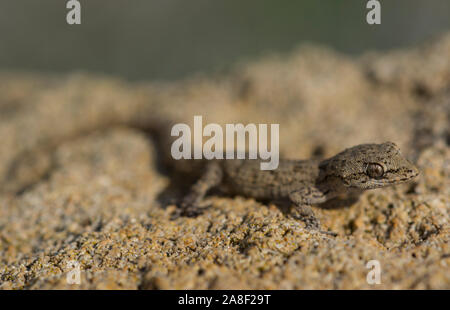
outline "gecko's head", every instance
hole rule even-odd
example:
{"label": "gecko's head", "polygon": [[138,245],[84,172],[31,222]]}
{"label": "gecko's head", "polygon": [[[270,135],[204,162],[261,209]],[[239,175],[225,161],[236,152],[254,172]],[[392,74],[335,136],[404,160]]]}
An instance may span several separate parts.
{"label": "gecko's head", "polygon": [[380,144],[363,144],[347,149],[331,158],[324,161],[320,164],[320,168],[325,175],[331,175],[341,180],[344,186],[349,187],[363,189],[373,189],[406,182],[411,180],[419,174],[418,169],[403,156],[397,146],[392,141]]}

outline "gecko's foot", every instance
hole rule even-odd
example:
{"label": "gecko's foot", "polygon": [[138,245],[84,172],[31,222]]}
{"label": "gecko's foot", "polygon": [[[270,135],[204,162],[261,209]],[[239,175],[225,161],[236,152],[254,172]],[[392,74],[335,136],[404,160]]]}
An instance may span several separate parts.
{"label": "gecko's foot", "polygon": [[185,208],[179,207],[172,213],[171,218],[172,220],[176,219],[180,217],[196,217],[202,214],[205,208],[193,207],[195,208]]}
{"label": "gecko's foot", "polygon": [[181,210],[181,214],[182,216],[191,217],[196,217],[202,214],[203,214],[205,208],[201,208],[197,206],[191,206],[187,208],[182,208]]}
{"label": "gecko's foot", "polygon": [[306,224],[306,229],[311,230],[320,230],[321,224],[320,226],[320,221],[316,218],[310,207],[306,206],[303,206],[303,207],[292,210],[291,215],[293,218],[302,221]]}
{"label": "gecko's foot", "polygon": [[321,225],[319,221],[315,218],[313,219],[307,219],[303,221],[306,223],[306,229],[308,230],[317,231],[323,234],[331,236],[336,237],[338,234],[332,231],[328,231],[324,230],[321,229]]}
{"label": "gecko's foot", "polygon": [[321,227],[320,223],[318,221],[316,222],[311,223],[307,221],[306,222],[306,229],[309,230],[314,231],[318,231],[319,233],[331,236],[336,237],[338,234],[332,231],[330,231],[322,230]]}
{"label": "gecko's foot", "polygon": [[196,217],[204,213],[204,209],[205,210],[210,207],[210,205],[206,205],[204,206],[197,203],[193,203],[189,198],[191,197],[187,197],[188,199],[185,198],[179,205],[178,207],[172,215],[171,218],[174,219],[181,217]]}
{"label": "gecko's foot", "polygon": [[329,235],[332,236],[337,236],[337,233],[330,231],[326,231],[321,229],[321,225],[319,220],[314,216],[310,214],[307,215],[303,214],[293,214],[292,216],[296,219],[303,221],[306,225],[305,228],[310,231],[317,231],[323,234]]}

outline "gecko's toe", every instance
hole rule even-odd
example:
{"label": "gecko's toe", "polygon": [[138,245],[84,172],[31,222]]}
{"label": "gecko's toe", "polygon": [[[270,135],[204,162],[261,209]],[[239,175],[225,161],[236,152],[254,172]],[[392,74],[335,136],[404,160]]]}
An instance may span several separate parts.
{"label": "gecko's toe", "polygon": [[191,207],[182,210],[182,216],[191,217],[196,217],[202,214],[204,210],[202,208],[198,207]]}
{"label": "gecko's toe", "polygon": [[338,234],[332,231],[326,231],[321,229],[321,226],[319,222],[317,221],[318,222],[308,223],[306,224],[306,228],[309,230],[313,231],[317,231],[323,234],[331,236],[336,237]]}
{"label": "gecko's toe", "polygon": [[333,237],[336,237],[338,234],[332,231],[326,231],[320,230],[320,233],[327,235],[329,235]]}
{"label": "gecko's toe", "polygon": [[175,220],[181,217],[196,217],[202,214],[203,212],[203,210],[195,208],[186,208],[188,209],[177,208],[171,215],[171,220]]}
{"label": "gecko's toe", "polygon": [[321,225],[319,220],[314,216],[302,214],[298,215],[293,215],[293,217],[304,222],[306,230],[311,231],[317,231],[323,234],[329,235],[334,237],[337,236],[337,233],[330,231],[325,231],[321,229]]}
{"label": "gecko's toe", "polygon": [[321,227],[320,222],[316,217],[312,216],[306,216],[303,214],[299,214],[301,215],[294,214],[293,216],[294,218],[304,222],[306,226],[305,228],[308,230],[320,230]]}
{"label": "gecko's toe", "polygon": [[172,212],[170,216],[170,220],[175,220],[181,217],[182,215],[181,209],[178,208]]}
{"label": "gecko's toe", "polygon": [[306,222],[306,227],[308,230],[312,230],[321,231],[321,226],[319,221],[315,219],[304,219],[305,224]]}
{"label": "gecko's toe", "polygon": [[196,217],[204,213],[204,210],[208,208],[210,206],[201,206],[197,204],[188,203],[184,200],[179,206],[172,215],[171,219],[176,219],[180,217]]}

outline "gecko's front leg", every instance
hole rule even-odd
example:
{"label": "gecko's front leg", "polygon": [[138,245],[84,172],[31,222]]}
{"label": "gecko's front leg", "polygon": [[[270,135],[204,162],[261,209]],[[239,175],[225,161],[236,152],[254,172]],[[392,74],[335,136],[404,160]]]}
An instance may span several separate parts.
{"label": "gecko's front leg", "polygon": [[327,199],[325,194],[315,187],[311,186],[312,187],[302,187],[294,191],[289,194],[289,199],[295,204],[298,215],[294,216],[306,223],[306,228],[310,230],[317,230],[323,233],[333,235],[337,234],[333,232],[322,231],[321,228],[320,222],[315,215],[310,205],[313,204],[319,204],[325,202]]}
{"label": "gecko's front leg", "polygon": [[218,162],[214,161],[207,164],[205,171],[201,178],[192,186],[189,192],[183,199],[181,203],[179,211],[180,215],[191,217],[196,216],[202,213],[200,205],[205,196],[209,190],[215,187],[221,183],[223,175],[222,169]]}

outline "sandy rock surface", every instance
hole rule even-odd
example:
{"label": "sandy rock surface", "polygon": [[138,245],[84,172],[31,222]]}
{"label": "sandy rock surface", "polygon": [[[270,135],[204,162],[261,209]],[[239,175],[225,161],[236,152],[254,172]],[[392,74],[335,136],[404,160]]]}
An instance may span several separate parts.
{"label": "sandy rock surface", "polygon": [[[450,203],[450,34],[416,48],[350,58],[321,47],[304,46],[289,55],[268,57],[243,65],[223,76],[199,76],[173,83],[128,83],[117,79],[79,74],[48,76],[4,73],[0,75],[0,283],[2,289],[88,289],[353,289],[357,288],[372,289],[450,289],[449,211]],[[340,234],[334,237],[306,231],[303,224],[283,213],[277,206],[242,197],[209,196],[211,207],[200,217],[171,219],[174,203],[162,203],[158,198],[163,191],[176,198],[178,189],[167,189],[174,177],[160,169],[158,144],[145,133],[128,125],[150,121],[154,116],[191,123],[194,115],[204,115],[204,123],[280,123],[280,148],[284,157],[298,158],[327,157],[355,144],[394,141],[417,165],[422,173],[414,183],[365,192],[357,202],[344,206],[330,204],[313,208],[323,225]],[[369,285],[366,280],[369,260],[379,260],[381,268],[381,285]],[[73,262],[80,265],[81,277],[79,285],[67,283],[67,276],[72,270]]]}

